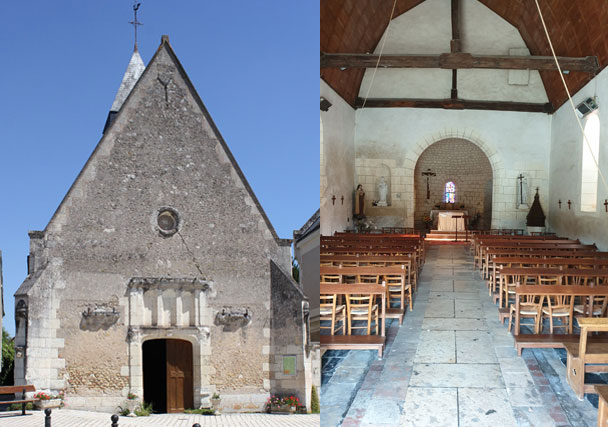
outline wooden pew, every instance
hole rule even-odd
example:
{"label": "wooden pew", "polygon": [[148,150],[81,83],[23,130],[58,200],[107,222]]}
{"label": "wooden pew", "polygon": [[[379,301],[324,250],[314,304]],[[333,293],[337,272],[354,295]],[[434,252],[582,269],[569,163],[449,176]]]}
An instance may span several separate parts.
{"label": "wooden pew", "polygon": [[[608,259],[580,258],[532,257],[519,256],[509,257],[500,257],[490,258],[490,276],[488,282],[488,287],[490,291],[490,295],[496,291],[497,278],[499,273],[502,268],[522,268],[526,267],[545,268],[608,268]],[[499,297],[496,293],[495,300]]]}
{"label": "wooden pew", "polygon": [[363,284],[320,283],[320,294],[341,294],[346,295],[351,294],[362,294],[379,295],[382,299],[381,318],[381,335],[321,335],[320,340],[321,350],[338,350],[342,349],[349,350],[366,350],[370,349],[378,351],[378,357],[382,357],[385,342],[386,296],[386,285]]}
{"label": "wooden pew", "polygon": [[597,251],[597,247],[594,245],[587,245],[576,243],[570,243],[570,241],[563,241],[563,243],[552,242],[550,243],[537,243],[510,245],[504,245],[500,244],[496,245],[482,245],[481,247],[483,256],[481,268],[482,270],[482,277],[487,278],[489,274],[490,259],[493,254],[492,252],[496,250],[515,250],[518,256],[526,256],[527,252],[532,252],[540,250],[550,250],[556,252],[559,256],[559,252],[567,252],[584,251],[588,252],[593,251]]}
{"label": "wooden pew", "polygon": [[596,343],[588,342],[588,332],[608,332],[608,318],[577,318],[581,330],[579,342],[572,343],[570,342],[563,344],[568,354],[567,361],[567,380],[574,392],[581,401],[584,397],[584,393],[595,393],[596,391],[593,384],[587,384],[584,377],[586,372],[608,372],[608,343]]}
{"label": "wooden pew", "polygon": [[594,385],[595,391],[598,395],[599,399],[598,404],[598,410],[597,427],[606,427],[608,424],[608,385]]}
{"label": "wooden pew", "polygon": [[[569,284],[583,278],[599,278],[604,280],[608,279],[608,269],[599,268],[587,269],[566,269],[544,268],[502,268],[500,276],[500,289],[499,308],[504,307],[504,301],[503,297],[506,284],[512,282],[514,276],[542,277],[557,278],[565,278]],[[555,288],[567,289],[559,292],[575,292],[579,287],[578,285],[573,285],[547,286],[542,286],[543,292],[548,292]],[[608,286],[579,286],[582,288],[588,289],[591,291],[583,291],[591,293],[576,294],[577,296],[594,295],[594,291],[600,295],[598,292],[608,292]],[[523,284],[515,289],[516,295],[520,293],[522,287],[527,289],[526,285]]]}
{"label": "wooden pew", "polygon": [[[336,267],[320,266],[320,272],[321,276],[328,275],[338,276],[340,283],[345,283],[344,277],[356,277],[368,275],[372,276],[376,275],[385,277],[388,276],[401,276],[403,285],[401,286],[400,299],[400,308],[391,308],[387,303],[386,310],[386,318],[398,318],[400,326],[402,324],[405,311],[405,304],[406,294],[410,307],[410,311],[413,307],[412,283],[408,281],[406,269],[402,266],[396,266],[384,267],[376,266],[354,267]],[[355,289],[350,284],[351,289]],[[389,291],[387,286],[385,291]]]}
{"label": "wooden pew", "polygon": [[328,266],[328,264],[338,267],[342,265],[349,266],[356,266],[358,267],[376,265],[374,266],[393,266],[400,265],[404,266],[407,271],[407,283],[412,284],[415,292],[417,285],[417,269],[415,265],[414,258],[411,254],[406,256],[366,256],[344,255],[334,255],[320,254],[320,260],[321,266]]}

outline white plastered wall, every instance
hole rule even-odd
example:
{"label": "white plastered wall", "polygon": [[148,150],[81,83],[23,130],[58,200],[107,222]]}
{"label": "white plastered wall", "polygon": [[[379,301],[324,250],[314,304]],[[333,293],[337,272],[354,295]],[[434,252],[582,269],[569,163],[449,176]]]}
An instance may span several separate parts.
{"label": "white plastered wall", "polygon": [[[354,144],[355,122],[355,110],[342,99],[331,87],[321,80],[320,94],[332,104],[327,112],[321,111],[321,136],[320,197],[321,235],[330,235],[337,231],[341,231],[352,225],[352,200],[354,189]],[[331,200],[335,195],[335,201]]]}
{"label": "white plastered wall", "polygon": [[[596,243],[601,250],[608,250],[608,215],[603,204],[608,197],[608,191],[599,176],[598,179],[597,212],[581,212],[580,207],[583,137],[569,102],[565,102],[553,116],[550,161],[550,195],[549,202],[550,226],[561,235],[579,238],[586,243]],[[604,106],[608,100],[608,81],[608,69],[604,70],[573,97],[574,104],[577,105],[588,97],[598,96],[599,109],[596,113],[600,120],[600,138],[599,167],[604,176],[608,178],[608,104]],[[568,210],[568,199],[573,203]],[[581,122],[585,125],[586,117]],[[560,209],[558,201],[562,201]]]}
{"label": "white plastered wall", "polygon": [[[440,140],[453,137],[465,139],[474,143],[486,154],[492,166],[493,172],[492,228],[525,228],[525,220],[529,209],[517,209],[517,176],[521,173],[529,177],[529,188],[539,187],[541,204],[546,207],[548,198],[549,152],[551,125],[551,116],[541,113],[531,113],[496,111],[421,109],[357,109],[355,142],[356,152],[356,173],[355,182],[363,184],[366,194],[374,194],[376,180],[383,164],[391,166],[391,197],[393,210],[402,212],[405,226],[412,227],[415,198],[414,193],[414,169],[419,156],[428,146]],[[374,210],[383,208],[371,208],[366,215],[374,217]]]}

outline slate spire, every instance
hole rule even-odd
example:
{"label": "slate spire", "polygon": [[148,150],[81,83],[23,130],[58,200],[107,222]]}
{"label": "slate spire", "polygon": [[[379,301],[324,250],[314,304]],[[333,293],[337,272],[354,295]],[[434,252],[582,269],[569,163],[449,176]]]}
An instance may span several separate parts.
{"label": "slate spire", "polygon": [[131,58],[110,110],[103,132],[104,133],[111,124],[120,109],[145,69],[145,65],[138,51],[137,47],[135,47]]}

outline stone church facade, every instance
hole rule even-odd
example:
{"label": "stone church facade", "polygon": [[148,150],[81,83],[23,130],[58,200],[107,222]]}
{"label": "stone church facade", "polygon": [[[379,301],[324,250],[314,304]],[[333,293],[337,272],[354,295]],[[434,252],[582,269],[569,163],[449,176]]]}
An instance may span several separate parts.
{"label": "stone church facade", "polygon": [[269,395],[295,393],[308,407],[312,381],[307,299],[290,276],[290,240],[279,238],[164,35],[160,46],[145,70],[136,50],[131,61],[110,116],[102,139],[44,230],[30,232],[29,274],[15,295],[17,332],[16,384],[32,383],[40,390],[65,391],[67,408],[115,411],[131,392],[169,412],[189,407],[208,407],[212,393],[221,394],[223,411],[260,411]]}

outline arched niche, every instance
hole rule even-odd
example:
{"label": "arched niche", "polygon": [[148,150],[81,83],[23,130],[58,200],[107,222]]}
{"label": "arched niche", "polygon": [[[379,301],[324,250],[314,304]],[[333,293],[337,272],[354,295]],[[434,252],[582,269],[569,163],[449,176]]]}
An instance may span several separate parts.
{"label": "arched niche", "polygon": [[[493,181],[493,167],[483,150],[472,142],[462,138],[445,138],[428,146],[418,157],[414,171],[414,226],[419,229],[424,229],[423,217],[429,215],[430,211],[439,205],[439,209],[459,209],[463,207],[467,210],[471,221],[477,229],[491,229],[492,213]],[[451,205],[445,203],[445,187],[447,182],[453,182],[456,188],[455,203]],[[430,172],[429,176],[422,174]],[[428,179],[428,193],[427,190],[427,177]]]}

